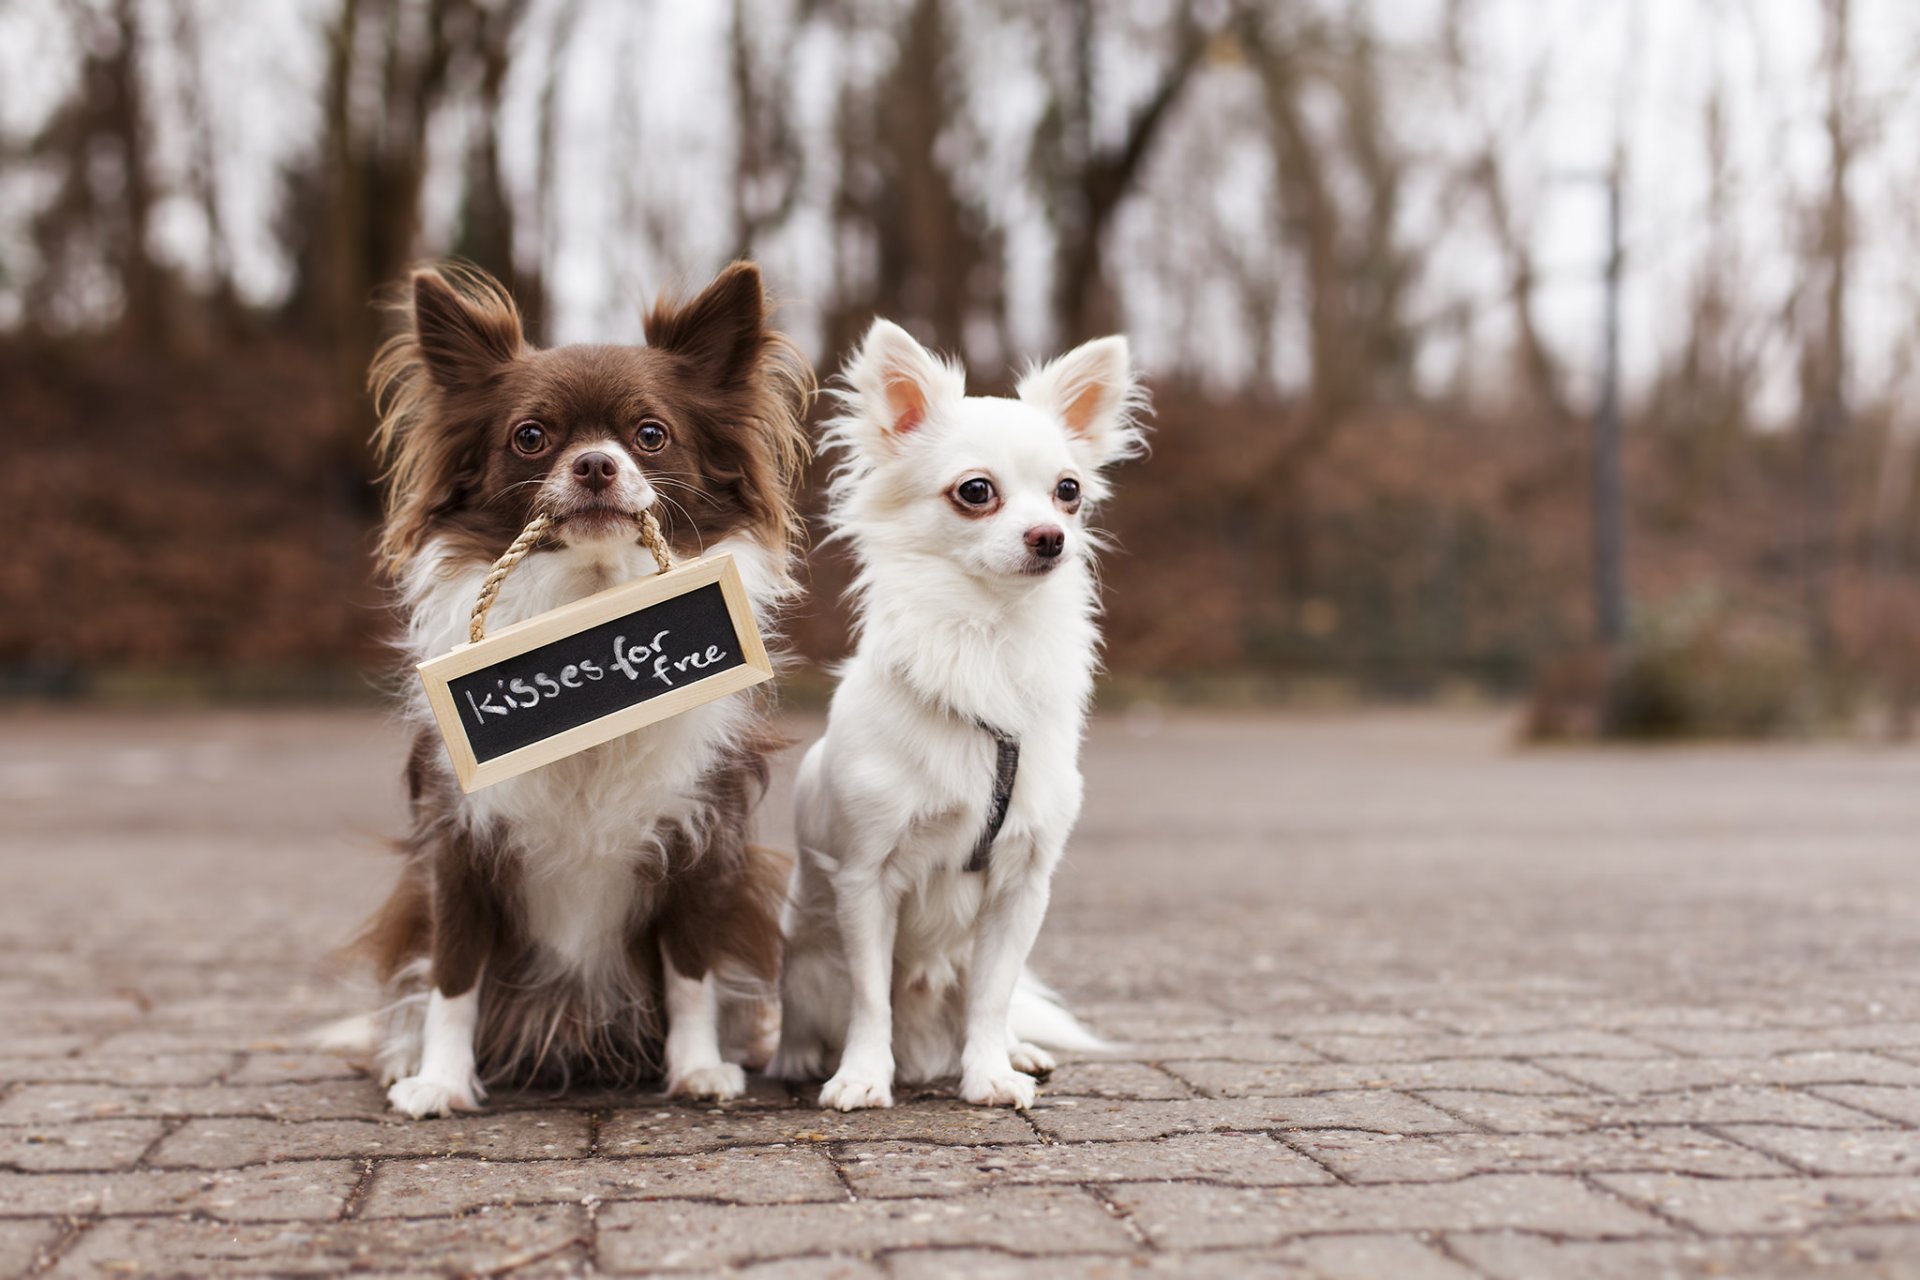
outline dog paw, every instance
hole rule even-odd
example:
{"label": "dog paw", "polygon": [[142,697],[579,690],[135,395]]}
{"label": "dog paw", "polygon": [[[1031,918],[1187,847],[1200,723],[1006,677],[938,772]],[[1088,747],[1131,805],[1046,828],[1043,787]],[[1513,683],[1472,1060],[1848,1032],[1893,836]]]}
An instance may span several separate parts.
{"label": "dog paw", "polygon": [[740,1066],[730,1063],[714,1063],[670,1075],[665,1090],[671,1096],[718,1101],[727,1101],[741,1096],[746,1089],[745,1073]]}
{"label": "dog paw", "polygon": [[828,1081],[822,1089],[819,1099],[820,1107],[844,1112],[861,1109],[892,1107],[893,1101],[890,1083],[881,1080],[864,1078],[843,1070]]}
{"label": "dog paw", "polygon": [[388,1091],[388,1102],[397,1110],[416,1120],[432,1116],[446,1117],[458,1112],[478,1111],[485,1092],[477,1080],[470,1077],[464,1082],[415,1075],[395,1082]]}
{"label": "dog paw", "polygon": [[1023,1110],[1030,1108],[1034,1100],[1036,1083],[1031,1076],[1010,1069],[1005,1071],[970,1072],[963,1074],[959,1092],[962,1099],[971,1104],[983,1106],[1009,1106]]}
{"label": "dog paw", "polygon": [[1045,1050],[1031,1043],[1017,1042],[1010,1048],[1011,1064],[1016,1071],[1041,1079],[1048,1076],[1056,1069],[1057,1063],[1053,1056]]}

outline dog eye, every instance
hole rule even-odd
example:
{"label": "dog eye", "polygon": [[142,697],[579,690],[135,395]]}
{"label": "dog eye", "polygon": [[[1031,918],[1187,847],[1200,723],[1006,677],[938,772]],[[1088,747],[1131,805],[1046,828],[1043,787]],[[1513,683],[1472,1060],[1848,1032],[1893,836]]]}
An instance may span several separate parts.
{"label": "dog eye", "polygon": [[532,421],[524,421],[517,425],[512,436],[512,441],[516,450],[525,455],[534,455],[543,451],[547,445],[547,432],[539,423]]}
{"label": "dog eye", "polygon": [[635,433],[635,445],[645,452],[655,452],[665,446],[669,439],[666,427],[658,420],[649,418],[642,421]]}
{"label": "dog eye", "polygon": [[974,477],[961,482],[954,491],[959,500],[966,505],[974,507],[983,507],[989,505],[994,499],[994,488],[990,481],[980,477]]}
{"label": "dog eye", "polygon": [[1076,479],[1070,477],[1061,479],[1056,487],[1055,498],[1063,504],[1077,503],[1081,495],[1081,488],[1079,483]]}

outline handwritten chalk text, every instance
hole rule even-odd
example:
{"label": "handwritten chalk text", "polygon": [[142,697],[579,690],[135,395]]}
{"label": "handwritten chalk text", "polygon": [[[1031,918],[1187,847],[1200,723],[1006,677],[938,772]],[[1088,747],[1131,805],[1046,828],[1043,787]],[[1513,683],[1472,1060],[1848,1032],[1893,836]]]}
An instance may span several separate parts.
{"label": "handwritten chalk text", "polygon": [[494,691],[463,690],[475,724],[485,724],[487,716],[508,717],[517,709],[529,708],[562,696],[567,689],[580,689],[604,679],[624,677],[629,682],[651,681],[663,688],[673,688],[680,681],[727,661],[721,646],[713,643],[676,656],[670,645],[672,629],[663,629],[647,640],[630,641],[624,634],[613,638],[611,660],[605,663],[585,658],[562,666],[555,672],[536,672],[529,676],[496,679]]}

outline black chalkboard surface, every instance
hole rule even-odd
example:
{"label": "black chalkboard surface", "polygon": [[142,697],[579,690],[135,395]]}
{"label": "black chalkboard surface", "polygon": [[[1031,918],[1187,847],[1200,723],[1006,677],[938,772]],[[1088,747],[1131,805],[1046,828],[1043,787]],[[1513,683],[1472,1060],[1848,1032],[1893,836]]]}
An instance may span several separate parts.
{"label": "black chalkboard surface", "polygon": [[469,792],[768,679],[772,669],[732,559],[721,554],[603,592],[519,623],[421,665],[419,669],[461,786]]}

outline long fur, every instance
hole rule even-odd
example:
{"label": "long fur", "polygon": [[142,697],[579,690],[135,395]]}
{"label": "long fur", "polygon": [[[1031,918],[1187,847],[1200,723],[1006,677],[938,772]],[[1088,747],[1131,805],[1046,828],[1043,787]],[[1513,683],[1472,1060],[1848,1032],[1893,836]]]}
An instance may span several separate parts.
{"label": "long fur", "polygon": [[[829,520],[858,560],[852,590],[858,644],[835,693],[827,734],[804,758],[796,790],[800,855],[786,916],[782,1041],[775,1072],[795,1078],[830,1074],[821,1105],[845,1108],[890,1104],[892,1082],[960,1075],[960,1094],[972,1102],[1026,1105],[1050,1060],[1039,1043],[1084,1049],[1100,1043],[1022,970],[1081,799],[1078,754],[1099,646],[1091,505],[1107,492],[1102,469],[1143,447],[1135,416],[1144,407],[1120,339],[1093,342],[1027,375],[1016,399],[966,398],[960,368],[938,360],[894,326],[878,321],[846,371],[840,413],[824,434],[835,457]],[[1010,806],[984,874],[963,871],[990,801],[995,741],[984,725],[1019,740],[1021,757]],[[955,496],[967,478],[990,478],[999,505],[969,510]],[[1040,560],[1037,535],[1050,529],[1065,545],[1057,559]],[[1065,477],[1081,489],[1071,505],[1058,496]]]}
{"label": "long fur", "polygon": [[[406,775],[412,815],[399,882],[356,946],[386,987],[387,1005],[374,1019],[373,1061],[400,1110],[428,1115],[477,1105],[480,1084],[634,1082],[667,1073],[669,1088],[716,1097],[738,1092],[739,1070],[700,1048],[688,1064],[665,1058],[671,966],[695,998],[719,1001],[762,1043],[732,1045],[732,1061],[765,1059],[768,998],[780,959],[777,917],[790,859],[746,841],[750,812],[765,787],[768,755],[780,746],[763,692],[734,694],[467,796],[460,792],[418,686],[405,704],[416,733]],[[467,614],[491,563],[539,507],[561,512],[560,528],[506,579],[488,620],[497,629],[656,569],[624,508],[654,502],[677,557],[731,551],[765,630],[795,590],[790,564],[801,526],[794,502],[812,376],[790,342],[769,327],[757,271],[738,263],[689,303],[659,302],[646,317],[647,347],[572,347],[540,352],[525,341],[512,299],[481,272],[444,268],[416,272],[402,330],[381,349],[369,379],[382,417],[373,441],[386,466],[389,512],[380,547],[405,623],[400,649],[414,663],[465,642]],[[568,464],[598,452],[620,471],[610,496],[587,491]],[[670,443],[656,454],[643,452],[632,432],[640,420],[663,424]],[[558,443],[531,457],[514,443],[527,422]],[[463,1038],[475,1081],[461,1085]]]}

